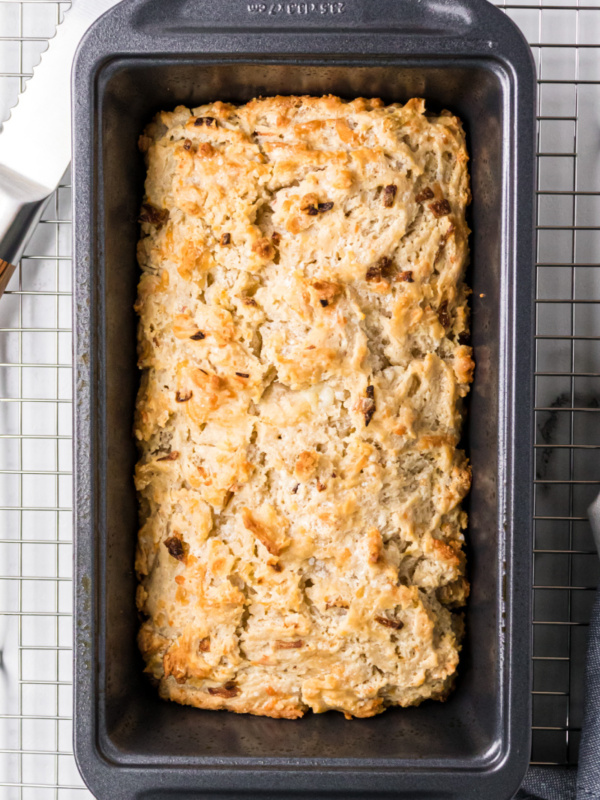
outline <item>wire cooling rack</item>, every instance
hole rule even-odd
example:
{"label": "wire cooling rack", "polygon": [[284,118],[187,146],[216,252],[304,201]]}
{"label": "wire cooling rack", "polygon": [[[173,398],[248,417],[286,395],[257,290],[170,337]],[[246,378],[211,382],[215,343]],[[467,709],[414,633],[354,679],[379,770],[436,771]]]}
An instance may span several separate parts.
{"label": "wire cooling rack", "polygon": [[509,16],[520,26],[531,45],[538,69],[536,327],[535,463],[533,653],[534,664],[532,762],[540,764],[576,764],[583,713],[583,671],[587,630],[600,568],[585,511],[600,489],[600,32],[600,7],[589,2],[545,4],[501,4]]}
{"label": "wire cooling rack", "polygon": [[[0,676],[0,799],[5,800],[61,800],[93,797],[84,787],[72,755],[72,603],[71,570],[72,554],[71,497],[71,275],[70,187],[68,177],[52,198],[4,297],[0,298],[0,613],[0,646],[2,653]],[[68,3],[0,1],[0,119],[5,119]]]}
{"label": "wire cooling rack", "polygon": [[[534,662],[532,763],[576,764],[582,715],[582,677],[588,619],[600,570],[585,512],[600,484],[600,5],[559,3],[501,4],[523,31],[531,45],[538,67],[538,159],[536,383],[534,559]],[[81,800],[92,797],[81,782],[72,756],[71,415],[71,194],[68,176],[54,195],[0,306],[0,702],[0,799],[5,800]],[[69,2],[0,0],[0,120],[6,116]]]}

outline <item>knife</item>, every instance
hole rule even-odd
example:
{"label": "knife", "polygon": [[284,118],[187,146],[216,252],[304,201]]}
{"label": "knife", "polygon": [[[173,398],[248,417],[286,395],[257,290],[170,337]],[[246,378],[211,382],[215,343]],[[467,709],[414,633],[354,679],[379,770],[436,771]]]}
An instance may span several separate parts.
{"label": "knife", "polygon": [[56,189],[71,161],[71,102],[70,79],[72,63],[78,45],[85,32],[96,19],[121,0],[74,0],[71,8],[65,12],[64,19],[43,55],[0,134],[0,297],[4,291],[50,196]]}

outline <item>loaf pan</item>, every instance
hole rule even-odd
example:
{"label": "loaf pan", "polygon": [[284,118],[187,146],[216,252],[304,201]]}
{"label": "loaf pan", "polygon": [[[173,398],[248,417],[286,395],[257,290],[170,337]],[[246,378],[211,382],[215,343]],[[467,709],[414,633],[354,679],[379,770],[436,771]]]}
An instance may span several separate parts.
{"label": "loaf pan", "polygon": [[[508,800],[516,790],[527,766],[530,744],[531,525],[532,513],[532,359],[534,151],[534,69],[529,48],[510,19],[483,0],[345,0],[341,2],[246,2],[235,0],[127,0],[98,21],[83,40],[74,64],[75,446],[75,754],[84,779],[100,800],[186,798],[380,798]],[[134,551],[137,532],[137,508],[132,476],[137,454],[131,431],[137,385],[135,296],[138,273],[135,255],[145,170],[136,147],[138,135],[157,110],[221,99],[240,103],[259,95],[328,93],[345,97],[380,96],[388,103],[423,96],[430,110],[450,109],[464,120],[470,149],[473,201],[470,211],[473,344],[477,366],[463,441],[472,462],[474,479],[469,499],[468,568],[473,591],[466,612],[466,638],[455,691],[445,704],[429,702],[418,708],[391,709],[376,718],[350,721],[333,712],[292,721],[196,710],[161,701],[142,674],[143,664],[136,646]]]}

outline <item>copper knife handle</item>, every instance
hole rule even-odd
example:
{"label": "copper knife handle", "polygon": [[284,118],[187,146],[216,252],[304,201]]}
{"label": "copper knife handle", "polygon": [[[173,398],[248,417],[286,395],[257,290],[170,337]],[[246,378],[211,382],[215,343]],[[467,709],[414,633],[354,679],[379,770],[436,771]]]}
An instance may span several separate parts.
{"label": "copper knife handle", "polygon": [[0,297],[4,293],[13,274],[16,268],[14,265],[0,258]]}
{"label": "copper knife handle", "polygon": [[26,244],[33,232],[41,216],[49,194],[48,190],[18,175],[4,165],[0,164],[0,297],[4,291],[23,253]]}

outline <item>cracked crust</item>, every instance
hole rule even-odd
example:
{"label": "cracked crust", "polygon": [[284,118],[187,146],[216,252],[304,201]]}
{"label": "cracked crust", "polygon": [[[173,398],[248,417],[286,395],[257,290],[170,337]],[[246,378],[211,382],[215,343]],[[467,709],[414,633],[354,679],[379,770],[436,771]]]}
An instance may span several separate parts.
{"label": "cracked crust", "polygon": [[426,116],[422,99],[388,107],[378,100],[274,96],[237,107],[221,103],[160,113],[139,140],[148,168],[138,253],[142,273],[138,293],[140,386],[135,426],[141,456],[135,472],[141,518],[136,564],[140,582],[136,600],[143,620],[138,643],[162,697],[193,706],[289,718],[334,709],[358,718],[375,715],[394,703],[405,706],[448,696],[457,665],[463,626],[458,608],[469,593],[464,574],[462,500],[470,487],[470,468],[459,443],[462,407],[473,373],[464,271],[468,253],[465,208],[470,199],[464,136],[459,119],[449,114]]}

